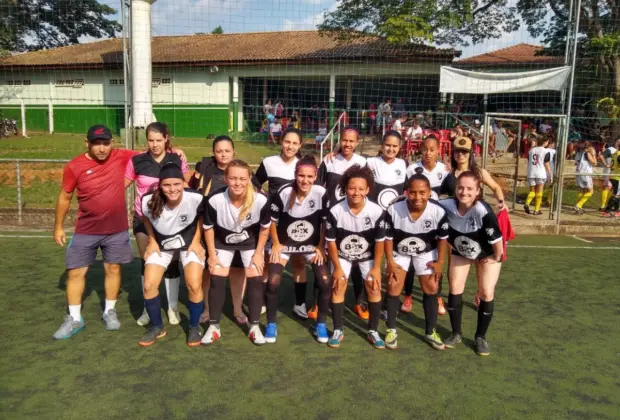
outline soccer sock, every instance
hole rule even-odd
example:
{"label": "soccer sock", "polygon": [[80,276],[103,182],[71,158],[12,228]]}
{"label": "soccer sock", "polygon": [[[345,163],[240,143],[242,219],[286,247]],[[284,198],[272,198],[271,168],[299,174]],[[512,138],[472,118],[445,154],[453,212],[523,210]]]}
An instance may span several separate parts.
{"label": "soccer sock", "polygon": [[379,302],[368,302],[369,317],[368,328],[369,330],[376,331],[378,330],[378,325],[380,316],[381,306],[382,304],[380,300]]}
{"label": "soccer sock", "polygon": [[173,278],[165,278],[166,292],[167,299],[168,301],[168,305],[169,309],[177,310],[179,292],[180,282],[180,277],[175,277]]}
{"label": "soccer sock", "polygon": [[584,195],[584,193],[579,193],[577,197],[577,202],[576,206],[578,206],[579,201],[580,202]]}
{"label": "soccer sock", "polygon": [[541,206],[543,195],[543,193],[537,193],[535,197],[535,211],[539,211]]}
{"label": "soccer sock", "polygon": [[453,334],[461,334],[462,306],[462,294],[457,295],[449,294],[448,299],[448,311],[450,319]]}
{"label": "soccer sock", "polygon": [[355,303],[357,305],[361,305],[363,301],[363,295],[364,287],[363,280],[360,275],[352,275],[353,289],[354,287]]}
{"label": "soccer sock", "polygon": [[294,284],[295,294],[295,305],[299,306],[303,304],[305,304],[307,285],[307,283],[296,283]]}
{"label": "soccer sock", "polygon": [[68,305],[69,313],[69,314],[73,319],[75,321],[80,321],[81,319],[81,305]]}
{"label": "soccer sock", "polygon": [[249,320],[250,324],[258,324],[260,320],[261,310],[263,304],[264,290],[263,276],[255,276],[247,278],[247,283],[249,315]]}
{"label": "soccer sock", "polygon": [[606,189],[603,189],[601,192],[601,203],[600,208],[606,208],[606,207],[611,191]]}
{"label": "soccer sock", "polygon": [[197,327],[204,307],[204,301],[196,302],[188,301],[189,319],[189,327]]}
{"label": "soccer sock", "polygon": [[592,192],[586,192],[588,193],[584,193],[582,198],[579,201],[576,206],[579,208],[582,208],[583,206],[587,201],[593,194]]}
{"label": "soccer sock", "polygon": [[151,299],[144,299],[145,306],[151,322],[152,326],[163,326],[163,322],[161,312],[161,300],[159,295]]}
{"label": "soccer sock", "polygon": [[312,268],[314,273],[315,278],[314,283],[318,287],[314,290],[318,290],[318,306],[317,323],[325,323],[329,309],[329,305],[332,292],[332,286],[331,277],[327,270],[326,264],[320,265],[312,264]]}
{"label": "soccer sock", "polygon": [[437,314],[438,308],[437,294],[430,295],[425,293],[423,295],[423,305],[425,317],[425,332],[427,335],[431,334],[435,328],[437,320],[438,312]]}
{"label": "soccer sock", "polygon": [[340,302],[342,303],[332,303],[332,317],[333,319],[334,329],[338,329],[343,330],[344,307],[344,302]]}
{"label": "soccer sock", "polygon": [[319,285],[317,285],[317,281],[315,279],[313,286],[313,297],[311,307],[311,309],[314,309],[317,305],[319,301],[320,291]]}
{"label": "soccer sock", "polygon": [[106,313],[110,310],[115,308],[115,303],[116,305],[117,300],[111,300],[105,299],[105,304],[104,313]]}
{"label": "soccer sock", "polygon": [[481,300],[478,310],[477,329],[475,335],[476,338],[485,338],[488,328],[491,322],[493,316],[494,306],[494,301],[488,301]]}
{"label": "soccer sock", "polygon": [[219,325],[222,312],[225,300],[226,288],[226,277],[221,276],[211,275],[211,281],[208,293],[208,300],[210,320],[210,324]]}
{"label": "soccer sock", "polygon": [[284,267],[280,264],[269,263],[269,269],[268,282],[266,286],[265,297],[265,303],[267,311],[267,323],[276,323],[278,300],[277,293],[281,280],[281,274]]}
{"label": "soccer sock", "polygon": [[527,205],[529,206],[531,202],[535,197],[535,193],[534,191],[530,191],[528,194],[527,199],[526,197],[525,205]]}
{"label": "soccer sock", "polygon": [[412,296],[415,276],[414,271],[411,267],[407,272],[405,279],[405,296]]}
{"label": "soccer sock", "polygon": [[396,321],[397,317],[398,309],[400,305],[400,301],[398,296],[392,296],[386,294],[387,298],[387,310],[388,314],[387,319],[387,328],[392,329],[396,329]]}

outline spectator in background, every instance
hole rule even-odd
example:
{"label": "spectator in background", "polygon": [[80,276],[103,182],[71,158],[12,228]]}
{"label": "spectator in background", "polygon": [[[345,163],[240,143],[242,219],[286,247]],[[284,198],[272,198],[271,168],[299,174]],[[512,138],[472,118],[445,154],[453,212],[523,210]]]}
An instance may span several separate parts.
{"label": "spectator in background", "polygon": [[319,126],[316,137],[317,149],[320,148],[320,145],[327,135],[328,131],[327,130],[327,124],[325,121],[321,121],[319,125]]}
{"label": "spectator in background", "polygon": [[552,129],[552,127],[549,120],[547,119],[545,119],[539,126],[539,132],[544,135],[548,134]]}
{"label": "spectator in background", "polygon": [[400,115],[404,115],[405,113],[405,107],[402,98],[398,98],[396,103],[394,105],[392,111],[393,111],[395,115],[399,116]]}
{"label": "spectator in background", "polygon": [[380,104],[378,108],[379,116],[379,127],[381,127],[381,130],[385,128],[390,121],[391,117],[392,110],[391,105],[391,100],[388,98],[386,98],[385,101]]}
{"label": "spectator in background", "polygon": [[416,118],[417,119],[413,119],[411,128],[409,127],[406,133],[406,137],[409,138],[415,139],[419,139],[423,138],[423,130],[420,125],[418,119]]}
{"label": "spectator in background", "polygon": [[264,104],[263,109],[263,113],[266,118],[268,115],[273,113],[273,108],[271,99],[268,99],[266,103]]}
{"label": "spectator in background", "polygon": [[272,143],[276,143],[276,138],[280,138],[282,134],[282,126],[280,123],[279,118],[275,117],[273,122],[270,124],[269,129],[269,142]]}
{"label": "spectator in background", "polygon": [[573,159],[576,151],[576,146],[581,140],[581,135],[579,131],[578,132],[572,124],[569,129],[568,137],[567,152],[566,159]]}
{"label": "spectator in background", "polygon": [[283,116],[284,112],[284,106],[282,102],[278,100],[275,105],[274,108],[274,113],[275,117],[280,119]]}
{"label": "spectator in background", "polygon": [[400,133],[401,133],[407,118],[406,114],[402,113],[399,118],[396,119],[392,125],[391,129]]}
{"label": "spectator in background", "polygon": [[374,135],[374,129],[377,124],[377,107],[375,103],[371,103],[369,107],[369,111],[368,115],[369,121],[370,135]]}
{"label": "spectator in background", "polygon": [[312,131],[316,131],[318,128],[319,123],[321,120],[321,111],[318,105],[319,104],[314,103],[310,111],[310,115],[311,125]]}

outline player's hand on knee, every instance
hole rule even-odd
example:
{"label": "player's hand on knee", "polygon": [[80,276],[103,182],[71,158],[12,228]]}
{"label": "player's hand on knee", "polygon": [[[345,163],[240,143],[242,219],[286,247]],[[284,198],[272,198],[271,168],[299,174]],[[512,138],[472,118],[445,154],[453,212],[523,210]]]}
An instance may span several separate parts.
{"label": "player's hand on knee", "polygon": [[149,241],[145,250],[144,257],[145,262],[152,254],[157,253],[155,254],[161,255],[160,253],[160,249],[157,243],[153,240],[149,240]]}
{"label": "player's hand on knee", "polygon": [[326,262],[326,256],[324,250],[317,248],[315,250],[315,254],[316,254],[310,261],[310,263],[315,264],[320,266],[321,265]]}
{"label": "player's hand on knee", "polygon": [[222,264],[217,255],[213,255],[208,258],[208,265],[209,271],[212,275],[214,271],[215,271],[217,267],[223,268]]}
{"label": "player's hand on knee", "polygon": [[271,250],[269,261],[271,263],[277,264],[280,263],[280,256],[282,249],[282,245],[280,244],[273,244]]}
{"label": "player's hand on knee", "polygon": [[256,269],[259,275],[262,275],[264,266],[265,265],[263,253],[261,252],[255,252],[251,260],[251,265],[253,265]]}
{"label": "player's hand on knee", "polygon": [[340,289],[346,284],[346,278],[341,268],[336,268],[333,273],[332,275],[333,281],[333,287],[334,293],[338,294]]}
{"label": "player's hand on knee", "polygon": [[372,291],[380,291],[381,289],[381,273],[379,268],[373,268],[369,273],[365,280],[370,283],[370,287]]}

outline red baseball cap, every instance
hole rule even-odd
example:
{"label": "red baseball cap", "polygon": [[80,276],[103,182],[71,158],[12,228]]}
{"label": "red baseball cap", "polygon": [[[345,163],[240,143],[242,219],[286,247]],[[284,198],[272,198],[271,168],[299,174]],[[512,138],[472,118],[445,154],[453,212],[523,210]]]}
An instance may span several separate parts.
{"label": "red baseball cap", "polygon": [[95,125],[90,127],[87,134],[87,140],[90,142],[97,140],[109,140],[113,138],[112,134],[109,128],[103,125]]}

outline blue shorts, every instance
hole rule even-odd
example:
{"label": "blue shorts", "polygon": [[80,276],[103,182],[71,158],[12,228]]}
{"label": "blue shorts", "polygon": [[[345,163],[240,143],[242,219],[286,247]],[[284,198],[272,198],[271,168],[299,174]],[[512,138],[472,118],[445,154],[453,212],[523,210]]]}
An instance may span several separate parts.
{"label": "blue shorts", "polygon": [[97,250],[101,248],[104,263],[117,264],[124,264],[132,262],[134,258],[133,252],[128,231],[122,231],[122,232],[106,235],[74,234],[66,250],[66,269],[72,269],[81,268],[89,266],[96,261]]}

